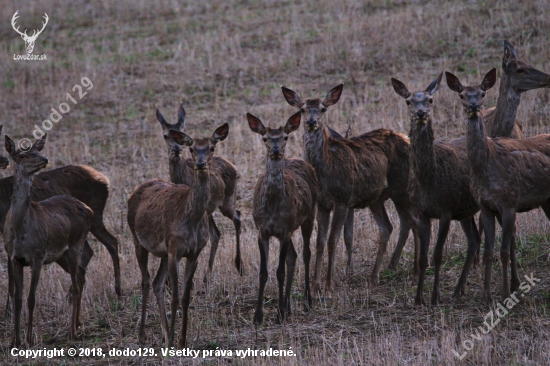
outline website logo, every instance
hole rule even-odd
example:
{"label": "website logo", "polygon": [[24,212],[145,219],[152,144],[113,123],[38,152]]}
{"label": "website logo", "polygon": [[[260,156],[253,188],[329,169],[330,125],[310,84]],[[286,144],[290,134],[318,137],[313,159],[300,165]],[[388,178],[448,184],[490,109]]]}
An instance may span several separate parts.
{"label": "website logo", "polygon": [[43,17],[45,21],[42,24],[42,29],[38,30],[37,29],[33,30],[33,34],[29,36],[26,29],[22,33],[16,23],[17,19],[19,18],[18,11],[16,11],[12,18],[11,24],[14,30],[19,34],[20,34],[25,43],[25,46],[27,54],[25,55],[18,55],[14,54],[14,60],[46,60],[47,58],[45,54],[41,55],[36,55],[32,54],[33,52],[36,40],[45,28],[47,24],[49,19],[47,14],[45,12]]}

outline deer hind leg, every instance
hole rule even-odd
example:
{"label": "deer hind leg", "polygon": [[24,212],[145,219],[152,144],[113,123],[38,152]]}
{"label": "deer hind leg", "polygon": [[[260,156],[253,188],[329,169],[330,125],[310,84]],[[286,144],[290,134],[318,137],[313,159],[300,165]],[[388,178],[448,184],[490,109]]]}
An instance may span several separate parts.
{"label": "deer hind leg", "polygon": [[238,271],[241,276],[243,275],[243,265],[241,255],[240,241],[241,227],[241,211],[234,209],[234,200],[233,196],[232,199],[223,203],[225,204],[219,208],[222,214],[232,220],[234,225],[236,236],[236,254],[234,263]]}
{"label": "deer hind leg", "polygon": [[[168,256],[168,274],[172,288],[171,309],[171,314],[169,335],[169,339],[167,347],[171,347],[173,343],[175,331],[175,323],[177,315],[177,311],[179,306],[178,281],[178,273],[179,261],[177,258],[175,253],[169,251]],[[173,252],[177,246],[176,243],[171,243],[167,246],[170,248],[173,248]]]}
{"label": "deer hind leg", "polygon": [[334,266],[336,250],[336,246],[340,238],[341,233],[349,210],[346,206],[341,204],[339,205],[335,205],[333,215],[330,234],[329,233],[328,246],[328,265],[325,291],[329,298],[334,289],[333,281],[332,277],[333,277]]}
{"label": "deer hind leg", "polygon": [[142,292],[142,305],[141,320],[139,332],[139,342],[142,346],[146,343],[147,337],[145,330],[145,325],[147,314],[147,305],[149,290],[149,284],[148,261],[149,253],[139,242],[134,235],[135,250],[137,261],[141,272],[142,278],[141,284]]}
{"label": "deer hind leg", "polygon": [[80,261],[82,254],[85,238],[84,236],[80,242],[69,248],[63,255],[68,266],[71,279],[71,292],[72,314],[68,336],[69,340],[75,340],[77,336],[77,324],[80,311],[79,307],[81,303],[82,289],[79,285],[79,281],[78,277],[79,273]]}
{"label": "deer hind leg", "polygon": [[434,264],[435,262],[434,280],[431,303],[433,305],[438,305],[440,298],[439,287],[441,262],[442,264],[443,249],[445,244],[449,229],[451,220],[451,215],[449,214],[444,216],[440,217],[439,222],[438,235],[436,245],[434,251]]}
{"label": "deer hind leg", "polygon": [[310,271],[310,266],[311,252],[310,245],[311,235],[313,230],[315,215],[315,210],[312,210],[312,214],[309,215],[304,222],[301,227],[302,234],[303,240],[303,258],[305,270],[305,310],[308,312],[312,305],[312,301],[311,297],[309,277]]}
{"label": "deer hind leg", "polygon": [[495,236],[495,214],[490,211],[482,211],[483,219],[483,224],[485,236],[485,245],[483,259],[485,266],[485,271],[484,290],[483,299],[486,304],[490,304],[492,302],[491,289],[491,274],[493,257]]}
{"label": "deer hind leg", "polygon": [[268,279],[268,269],[267,267],[269,255],[269,236],[265,233],[260,233],[258,239],[258,245],[260,253],[260,261],[259,286],[258,299],[254,317],[254,324],[258,325],[263,323],[263,319],[264,297],[264,292],[266,283]]}
{"label": "deer hind leg", "polygon": [[508,278],[508,268],[510,261],[510,248],[516,246],[510,243],[515,240],[515,230],[516,214],[515,210],[509,210],[502,213],[502,232],[501,257],[502,268],[503,278],[502,295],[504,299],[510,296],[510,288]]}
{"label": "deer hind leg", "polygon": [[[191,293],[193,282],[193,278],[198,264],[196,256],[187,258],[185,269],[184,278],[184,285],[182,299],[182,322],[180,335],[178,344],[178,348],[181,349],[187,346],[187,339],[188,317],[188,310],[191,299]],[[172,318],[173,320],[175,317],[175,313],[173,313]]]}
{"label": "deer hind leg", "polygon": [[320,292],[320,285],[321,271],[323,259],[324,250],[326,243],[330,220],[330,210],[322,207],[318,207],[318,215],[317,219],[318,225],[316,245],[316,251],[315,266],[314,277],[312,283],[312,291],[316,293]]}
{"label": "deer hind leg", "polygon": [[417,225],[420,244],[419,263],[419,274],[417,292],[415,299],[415,303],[418,305],[421,305],[425,303],[424,301],[423,290],[426,270],[428,266],[428,262],[429,248],[431,232],[431,225],[430,218],[423,215],[419,215],[418,226]]}
{"label": "deer hind leg", "polygon": [[20,325],[22,305],[23,280],[24,278],[23,267],[23,263],[18,260],[14,259],[9,259],[12,263],[12,274],[14,281],[14,309],[13,318],[14,330],[11,343],[10,348],[16,347],[20,347],[21,343],[20,334]]}
{"label": "deer hind leg", "polygon": [[119,298],[122,294],[121,282],[120,265],[120,261],[118,251],[118,245],[119,247],[118,239],[107,230],[104,225],[102,216],[96,219],[94,215],[94,221],[90,230],[90,231],[107,249],[112,259],[113,263],[114,272],[115,280],[115,291]]}
{"label": "deer hind leg", "polygon": [[400,223],[400,229],[397,244],[389,264],[388,268],[394,271],[396,271],[399,263],[401,254],[404,247],[408,238],[411,227],[412,220],[408,214],[406,210],[396,205],[396,211],[397,211]]}
{"label": "deer hind leg", "polygon": [[290,241],[286,235],[280,242],[279,262],[276,274],[278,285],[278,323],[282,323],[285,317],[285,300],[284,296],[285,266],[287,254],[289,249]]}
{"label": "deer hind leg", "polygon": [[165,344],[167,344],[169,339],[168,332],[168,324],[166,312],[165,301],[165,285],[168,273],[168,262],[167,257],[161,258],[161,261],[157,273],[153,282],[153,288],[158,304],[162,330]]}
{"label": "deer hind leg", "polygon": [[292,237],[290,235],[286,240],[288,241],[287,245],[286,264],[286,281],[284,297],[284,307],[285,315],[291,315],[291,290],[295,269],[297,254],[294,246],[292,241]]}
{"label": "deer hind leg", "polygon": [[467,254],[460,278],[453,294],[453,298],[457,299],[462,297],[465,293],[466,284],[469,271],[473,263],[475,263],[477,253],[480,245],[478,232],[475,226],[475,219],[473,217],[460,221],[461,226],[466,236],[468,245],[467,250]]}
{"label": "deer hind leg", "polygon": [[369,283],[373,286],[377,286],[379,283],[379,273],[390,236],[393,230],[393,228],[384,206],[384,201],[379,200],[369,206],[370,209],[377,224],[379,231],[379,237],[377,254],[374,267],[369,279]]}
{"label": "deer hind leg", "polygon": [[[475,218],[472,217],[473,225],[474,223],[474,228],[476,228],[476,232],[473,233],[476,235],[476,239],[478,243],[481,243],[481,239],[483,235],[484,228],[483,227],[483,223],[482,216],[480,213],[478,220],[478,224],[477,229],[475,223]],[[476,268],[481,265],[481,257],[480,253],[481,245],[478,245],[478,247],[475,256],[473,260],[473,264],[474,268]]]}
{"label": "deer hind leg", "polygon": [[211,245],[210,255],[208,265],[208,269],[203,281],[204,283],[208,283],[208,279],[211,275],[214,262],[221,234],[213,219],[213,215],[209,215],[208,219],[209,225],[208,225],[210,237]]}
{"label": "deer hind leg", "polygon": [[354,230],[354,215],[355,209],[349,209],[344,226],[344,240],[346,248],[347,256],[346,276],[350,276],[353,274],[352,255],[353,238]]}

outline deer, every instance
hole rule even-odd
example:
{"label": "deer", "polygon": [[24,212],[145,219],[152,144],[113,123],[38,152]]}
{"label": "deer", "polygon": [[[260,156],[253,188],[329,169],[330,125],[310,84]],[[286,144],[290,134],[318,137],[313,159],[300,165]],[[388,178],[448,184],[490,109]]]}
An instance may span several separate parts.
{"label": "deer", "polygon": [[[178,297],[178,266],[182,257],[187,257],[184,274],[184,285],[182,299],[182,320],[181,331],[177,347],[182,348],[187,344],[188,309],[191,298],[193,278],[197,267],[199,255],[209,239],[209,218],[207,210],[210,199],[210,186],[212,163],[215,147],[227,137],[230,128],[226,123],[216,129],[210,138],[200,138],[194,139],[180,131],[170,130],[170,136],[177,143],[189,149],[194,163],[193,173],[194,177],[190,186],[157,180],[146,181],[137,187],[128,199],[128,208],[127,221],[133,236],[136,256],[142,277],[142,309],[139,336],[140,345],[147,341],[145,326],[149,288],[149,275],[147,266],[149,253],[162,259],[153,283],[153,288],[158,303],[164,340],[168,348],[172,345],[174,338],[176,316],[179,304]],[[166,314],[164,292],[167,277],[169,276],[172,293],[171,304],[171,319],[169,327]]]}
{"label": "deer", "polygon": [[[330,90],[324,99],[308,99],[304,102],[296,92],[283,86],[282,91],[287,102],[300,110],[305,119],[304,154],[306,161],[314,167],[319,182],[318,205],[318,229],[316,249],[315,273],[312,285],[314,290],[319,291],[319,281],[323,255],[330,218],[330,212],[334,211],[328,239],[328,268],[326,278],[325,292],[330,294],[333,289],[332,274],[334,270],[335,248],[344,227],[344,238],[347,254],[347,273],[352,271],[353,210],[369,207],[379,228],[378,249],[374,267],[368,281],[373,286],[379,285],[379,273],[386,247],[393,229],[383,203],[390,197],[394,203],[400,220],[400,232],[394,256],[398,260],[411,228],[415,233],[414,223],[410,214],[410,204],[407,191],[409,164],[409,141],[405,136],[388,129],[378,129],[349,139],[331,137],[332,133],[323,121],[323,116],[328,108],[339,101],[343,88],[343,83]],[[418,270],[415,259],[415,275]]]}
{"label": "deer", "polygon": [[417,305],[425,304],[423,290],[426,270],[428,266],[428,255],[431,232],[431,219],[437,219],[439,223],[436,245],[434,251],[435,274],[431,300],[431,305],[438,305],[440,301],[439,284],[443,251],[451,221],[455,220],[459,221],[468,243],[467,255],[462,272],[452,298],[457,299],[464,295],[468,273],[480,243],[480,238],[473,216],[480,210],[470,191],[469,180],[469,163],[467,158],[466,139],[460,138],[447,141],[435,140],[431,114],[434,95],[438,89],[443,72],[423,91],[410,92],[403,82],[393,78],[391,80],[394,91],[406,101],[410,117],[410,159],[409,194],[417,226],[420,244],[420,273],[415,301]]}
{"label": "deer", "polygon": [[[299,128],[301,120],[301,111],[291,116],[283,127],[275,128],[265,127],[259,118],[247,112],[247,119],[250,129],[261,136],[267,151],[265,170],[260,176],[255,186],[252,213],[258,233],[258,244],[261,262],[260,268],[258,300],[253,322],[258,325],[263,323],[264,290],[268,279],[269,242],[271,237],[275,237],[280,241],[279,264],[277,269],[278,293],[278,320],[280,324],[291,311],[290,299],[297,254],[292,241],[292,233],[300,227],[303,241],[303,258],[305,269],[305,298],[306,310],[311,309],[312,302],[310,293],[309,274],[309,266],[311,255],[310,240],[314,224],[318,185],[315,171],[311,165],[300,159],[288,159],[284,157],[286,145],[290,134]],[[286,271],[286,288],[285,285],[285,261],[287,266]]]}
{"label": "deer", "polygon": [[[493,87],[496,82],[496,69],[490,69],[479,86],[463,86],[454,74],[446,72],[446,81],[450,89],[458,94],[466,115],[467,131],[467,155],[470,166],[470,190],[481,210],[483,227],[486,237],[483,258],[485,266],[485,275],[483,299],[486,303],[492,303],[491,288],[491,273],[495,236],[495,217],[502,223],[502,239],[500,255],[503,277],[501,294],[505,299],[520,286],[515,257],[515,224],[517,212],[527,212],[541,206],[546,216],[550,219],[550,139],[550,134],[543,134],[524,139],[499,138],[493,139],[488,137],[481,110],[487,91]],[[508,268],[511,264],[512,279],[508,282]]]}
{"label": "deer", "polygon": [[[6,169],[9,165],[9,159],[5,157],[0,155],[0,170],[2,170]],[[3,126],[4,125],[0,125],[0,135],[2,134]],[[13,185],[12,186],[13,188]]]}
{"label": "deer", "polygon": [[27,35],[27,29],[23,32],[19,31],[19,26],[16,26],[16,22],[19,16],[17,10],[13,15],[11,23],[14,30],[19,34],[20,34],[25,43],[27,53],[30,54],[33,52],[34,47],[37,37],[42,33],[46,26],[48,22],[49,18],[45,12],[43,17],[45,21],[42,24],[42,28],[39,30],[34,30],[32,35],[30,36]]}
{"label": "deer", "polygon": [[[224,158],[215,155],[212,159],[212,168],[209,172],[212,176],[210,182],[210,203],[208,208],[211,248],[207,272],[204,278],[204,282],[208,282],[208,276],[211,274],[221,234],[213,218],[213,213],[217,208],[226,217],[233,221],[236,235],[236,254],[234,263],[240,275],[243,275],[243,267],[240,248],[241,212],[235,208],[236,190],[236,184],[239,176],[235,166]],[[194,163],[191,158],[183,159],[181,146],[174,141],[170,134],[171,129],[183,132],[186,114],[183,104],[180,104],[178,111],[178,121],[173,124],[168,123],[158,108],[156,110],[156,117],[163,130],[163,138],[168,149],[170,182],[190,186],[194,178],[193,169]]]}
{"label": "deer", "polygon": [[89,207],[75,198],[67,195],[58,195],[39,202],[34,202],[29,199],[31,191],[31,181],[34,174],[48,165],[48,159],[40,154],[45,144],[47,134],[36,141],[29,151],[21,151],[6,134],[5,139],[5,147],[15,165],[15,172],[13,197],[4,228],[4,241],[10,267],[10,275],[14,280],[14,311],[13,316],[14,330],[10,347],[17,347],[21,346],[20,329],[24,275],[23,270],[25,266],[31,266],[31,277],[29,295],[27,300],[28,318],[26,342],[30,348],[33,344],[33,314],[36,301],[35,296],[42,267],[55,261],[69,271],[71,279],[72,314],[68,335],[69,340],[75,340],[79,323],[83,281],[78,279],[79,265],[87,235],[92,225],[93,213]]}

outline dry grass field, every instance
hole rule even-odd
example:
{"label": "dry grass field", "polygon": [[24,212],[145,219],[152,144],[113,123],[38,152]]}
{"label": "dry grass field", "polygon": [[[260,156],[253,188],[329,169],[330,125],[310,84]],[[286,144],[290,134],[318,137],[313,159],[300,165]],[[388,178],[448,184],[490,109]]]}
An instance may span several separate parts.
{"label": "dry grass field", "polygon": [[[518,1],[324,0],[275,1],[263,0],[193,1],[158,0],[154,1],[25,0],[2,2],[0,9],[0,122],[12,139],[32,138],[33,126],[47,118],[52,111],[85,75],[94,86],[50,131],[44,152],[52,168],[70,164],[88,164],[110,177],[111,191],[105,215],[106,226],[120,241],[123,295],[119,300],[115,294],[111,259],[103,246],[89,234],[95,254],[88,267],[80,342],[66,342],[66,332],[71,313],[66,297],[71,279],[56,265],[45,266],[38,289],[35,316],[35,348],[72,347],[137,348],[141,299],[140,276],[126,219],[126,200],[138,184],[152,178],[168,179],[167,153],[154,112],[156,104],[170,122],[175,122],[178,103],[183,102],[187,112],[186,133],[204,137],[225,121],[230,124],[230,134],[216,152],[234,163],[239,170],[238,207],[243,213],[242,243],[245,273],[241,278],[233,266],[235,242],[232,222],[215,213],[222,235],[211,284],[203,284],[210,245],[201,254],[190,311],[189,347],[200,350],[293,349],[296,357],[211,357],[198,359],[161,357],[162,338],[156,301],[150,293],[147,324],[148,346],[157,349],[158,357],[80,358],[34,359],[33,364],[151,364],[410,365],[550,365],[550,310],[549,271],[550,225],[540,209],[518,216],[517,229],[520,277],[532,274],[542,280],[489,333],[472,342],[473,347],[461,361],[453,352],[464,353],[463,345],[483,322],[489,308],[481,303],[482,272],[475,268],[471,273],[465,298],[455,303],[450,300],[466,254],[466,242],[458,223],[453,222],[444,253],[442,272],[442,305],[435,307],[414,306],[413,245],[410,237],[397,272],[385,270],[397,239],[398,219],[391,202],[386,203],[394,228],[378,288],[366,286],[376,252],[377,229],[368,210],[356,211],[353,276],[345,277],[344,241],[338,245],[334,294],[330,301],[315,297],[313,311],[303,312],[304,273],[301,258],[301,235],[294,235],[299,257],[293,290],[293,314],[284,325],[276,325],[277,291],[275,273],[279,243],[272,239],[264,324],[256,329],[252,321],[258,286],[259,254],[251,213],[252,189],[266,162],[263,143],[247,126],[244,113],[249,112],[279,127],[296,110],[285,102],[279,85],[292,88],[304,96],[323,97],[331,87],[344,82],[343,97],[327,114],[328,124],[343,134],[350,125],[355,135],[384,126],[406,134],[410,126],[404,101],[394,93],[389,79],[396,76],[411,89],[423,89],[443,70],[454,72],[464,83],[479,83],[490,67],[500,69],[504,38],[514,44],[520,58],[550,73],[550,3],[545,0]],[[447,140],[464,135],[465,124],[458,98],[443,84],[434,99],[435,138]],[[550,132],[550,89],[525,92],[518,113],[526,136]],[[47,54],[47,61],[14,61],[13,54],[25,54],[24,44],[9,23],[18,9],[22,28],[39,28],[45,11],[51,20],[36,42],[34,54]],[[0,364],[27,363],[9,355],[10,319],[0,312]],[[7,292],[6,253],[0,250],[0,304],[3,310]],[[287,156],[301,157],[303,128],[288,140]],[[501,266],[495,258],[492,295],[500,302]],[[488,93],[487,107],[496,104],[497,88]],[[424,292],[432,291],[433,273],[430,267]],[[150,273],[155,274],[159,259],[150,259]],[[12,167],[0,172],[4,177],[12,174]],[[26,320],[26,303],[23,305],[23,326]],[[27,269],[25,297],[29,280]]]}

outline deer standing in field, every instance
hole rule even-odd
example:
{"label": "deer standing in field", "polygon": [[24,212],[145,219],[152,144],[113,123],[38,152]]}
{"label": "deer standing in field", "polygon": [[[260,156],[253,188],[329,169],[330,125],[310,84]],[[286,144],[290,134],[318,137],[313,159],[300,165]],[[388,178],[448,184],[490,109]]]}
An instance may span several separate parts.
{"label": "deer standing in field", "polygon": [[65,195],[55,196],[40,202],[31,202],[30,197],[32,175],[48,165],[48,159],[38,153],[43,149],[47,135],[34,143],[30,151],[21,151],[7,135],[5,139],[5,147],[15,164],[14,194],[4,228],[4,241],[10,267],[10,275],[14,281],[14,312],[13,316],[14,330],[10,347],[19,347],[21,343],[20,336],[20,323],[22,304],[23,280],[23,266],[31,266],[31,279],[28,300],[28,320],[26,342],[30,348],[33,343],[33,315],[35,304],[35,295],[42,267],[55,261],[69,271],[71,278],[72,316],[69,328],[69,340],[75,340],[80,314],[83,280],[78,278],[79,266],[86,237],[91,227],[93,214],[90,208],[75,198]]}
{"label": "deer standing in field", "polygon": [[426,270],[428,266],[428,255],[431,232],[431,219],[439,219],[439,225],[436,245],[434,251],[435,275],[431,303],[437,305],[440,299],[439,291],[440,271],[444,246],[452,219],[459,221],[467,239],[468,245],[467,257],[453,297],[457,298],[464,294],[468,272],[480,242],[479,236],[473,216],[479,209],[469,189],[469,166],[467,155],[465,138],[454,139],[448,142],[435,140],[431,115],[433,96],[437,90],[442,77],[442,72],[425,90],[411,93],[403,83],[395,78],[391,79],[395,92],[406,100],[410,116],[410,129],[409,136],[411,140],[410,163],[409,190],[410,197],[418,222],[418,233],[420,241],[420,273],[415,301],[419,304],[424,304],[423,289]]}
{"label": "deer standing in field", "polygon": [[[243,275],[243,269],[241,257],[240,244],[241,221],[240,218],[241,212],[235,208],[236,188],[236,184],[239,177],[235,166],[225,159],[215,155],[212,159],[212,167],[209,172],[211,176],[210,183],[210,201],[207,211],[209,215],[209,224],[211,247],[207,273],[204,278],[205,283],[212,270],[217,249],[221,234],[215,223],[213,217],[213,213],[217,208],[225,216],[233,221],[236,234],[236,250],[235,265],[240,274]],[[180,104],[178,112],[178,121],[174,124],[169,124],[158,109],[156,109],[156,117],[163,130],[163,137],[167,146],[169,155],[169,165],[170,181],[173,183],[191,186],[194,178],[193,168],[194,164],[192,159],[183,159],[181,146],[175,142],[169,133],[170,129],[183,132],[186,114],[182,104]]]}
{"label": "deer standing in field", "polygon": [[[288,135],[299,128],[302,113],[299,112],[291,116],[284,127],[274,128],[265,127],[259,118],[247,113],[247,118],[250,129],[261,136],[267,149],[266,170],[257,181],[254,191],[253,208],[252,213],[256,227],[259,231],[258,240],[261,261],[260,270],[260,284],[257,307],[255,312],[254,323],[261,324],[263,320],[264,291],[268,276],[269,240],[273,236],[280,240],[279,264],[277,271],[277,278],[279,290],[278,309],[278,319],[281,323],[287,314],[291,314],[290,298],[297,254],[292,241],[292,233],[301,226],[303,241],[303,257],[305,268],[305,300],[307,309],[311,308],[311,298],[309,285],[310,239],[314,224],[318,185],[314,169],[311,165],[300,159],[286,159],[284,156]],[[286,282],[285,289],[285,260],[287,265]]]}
{"label": "deer standing in field", "polygon": [[[138,185],[128,200],[128,223],[134,239],[137,260],[142,274],[142,310],[139,334],[139,342],[143,345],[146,341],[145,325],[149,287],[149,275],[147,267],[149,253],[162,259],[153,283],[153,287],[158,303],[164,340],[169,348],[173,342],[178,305],[178,266],[182,256],[187,258],[184,275],[184,286],[182,300],[183,311],[181,332],[178,343],[179,348],[185,347],[188,318],[188,309],[191,298],[191,289],[199,255],[209,238],[209,219],[207,210],[210,199],[210,181],[212,176],[209,172],[212,167],[212,160],[216,145],[228,136],[229,127],[227,123],[216,129],[210,138],[193,139],[180,131],[170,130],[170,136],[176,143],[189,148],[194,164],[193,172],[194,176],[190,186],[165,182],[160,180],[151,180]],[[169,328],[166,313],[164,295],[165,283],[168,275],[172,291],[171,308],[171,322]]]}
{"label": "deer standing in field", "polygon": [[[305,134],[304,138],[305,160],[314,167],[320,186],[318,197],[318,227],[315,270],[313,289],[318,290],[324,248],[332,209],[333,215],[328,244],[329,263],[326,280],[326,292],[330,293],[333,289],[332,276],[334,264],[335,248],[344,226],[344,238],[348,256],[347,260],[348,272],[351,272],[351,259],[353,236],[353,209],[369,207],[376,221],[379,231],[378,250],[374,267],[369,279],[372,285],[379,284],[379,273],[386,247],[393,228],[384,206],[384,201],[391,198],[395,205],[400,221],[400,234],[395,252],[400,254],[413,224],[407,190],[409,169],[409,141],[405,136],[388,129],[378,129],[349,139],[331,137],[331,133],[322,118],[329,107],[337,103],[343,90],[343,83],[329,91],[325,99],[308,99],[304,102],[295,92],[282,86],[283,95],[290,105],[299,108],[305,119]],[[399,255],[394,254],[394,258],[399,259]],[[417,270],[415,259],[415,275]]]}
{"label": "deer standing in field", "polygon": [[[486,237],[483,260],[485,265],[484,300],[491,303],[491,273],[495,236],[495,217],[500,218],[502,229],[501,259],[503,276],[502,297],[507,298],[511,291],[516,291],[520,284],[515,261],[515,244],[514,240],[516,212],[528,212],[535,208],[542,207],[547,217],[550,218],[550,134],[545,134],[521,140],[505,138],[492,139],[487,137],[481,111],[486,93],[496,83],[496,68],[487,73],[479,86],[463,86],[455,75],[446,71],[446,78],[449,88],[458,93],[467,116],[467,150],[470,167],[470,185],[471,191],[482,212],[482,220]],[[508,267],[512,259],[512,279],[510,287],[508,280]]]}

